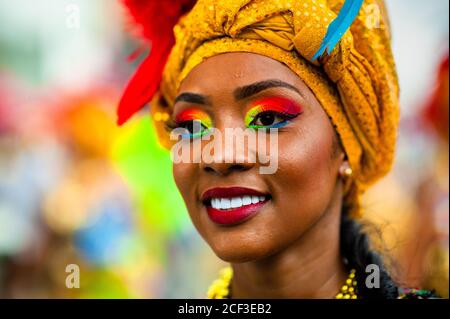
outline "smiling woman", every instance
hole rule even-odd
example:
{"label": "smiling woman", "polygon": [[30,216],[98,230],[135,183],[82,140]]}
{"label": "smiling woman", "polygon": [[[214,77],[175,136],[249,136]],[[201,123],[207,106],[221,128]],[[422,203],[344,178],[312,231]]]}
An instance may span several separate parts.
{"label": "smiling woman", "polygon": [[[184,129],[187,133],[181,142],[193,149],[205,149],[207,141],[220,144],[214,151],[214,161],[174,161],[173,174],[194,226],[219,258],[232,264],[211,287],[208,296],[213,298],[397,298],[402,295],[379,256],[369,245],[368,238],[357,219],[361,214],[358,197],[368,187],[388,172],[392,164],[398,120],[398,83],[390,46],[389,26],[382,1],[366,0],[365,5],[376,5],[382,15],[379,29],[365,24],[367,14],[361,1],[319,0],[200,0],[175,2],[168,13],[183,15],[174,29],[175,40],[173,45],[171,32],[167,33],[167,43],[161,44],[161,34],[153,44],[153,51],[134,76],[126,90],[119,107],[119,124],[123,122],[152,98],[152,115],[159,114],[154,122],[163,146],[174,146],[166,130]],[[228,146],[217,140],[213,132],[252,130],[259,136],[276,136],[277,170],[271,174],[260,174],[261,162],[249,160],[263,143]],[[148,11],[136,5],[137,1],[126,1],[137,21],[143,25],[148,34],[152,34],[152,15],[165,15],[166,5],[157,6],[158,1],[148,1]],[[376,282],[369,285],[366,270],[368,266],[376,271]],[[169,51],[162,50],[169,43]]]}

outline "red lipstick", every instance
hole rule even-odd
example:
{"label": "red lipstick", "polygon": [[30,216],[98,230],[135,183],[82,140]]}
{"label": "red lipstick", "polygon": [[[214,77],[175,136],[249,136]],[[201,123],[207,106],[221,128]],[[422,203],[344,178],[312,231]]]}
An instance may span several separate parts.
{"label": "red lipstick", "polygon": [[226,188],[213,188],[206,191],[201,197],[202,200],[206,207],[209,218],[214,222],[221,225],[225,225],[229,226],[241,223],[256,215],[261,209],[270,199],[270,195],[249,188],[239,187],[230,187]]}

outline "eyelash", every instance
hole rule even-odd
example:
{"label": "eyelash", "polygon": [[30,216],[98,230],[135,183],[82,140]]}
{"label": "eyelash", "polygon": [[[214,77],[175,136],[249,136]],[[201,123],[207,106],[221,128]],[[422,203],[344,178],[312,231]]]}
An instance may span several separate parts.
{"label": "eyelash", "polygon": [[203,124],[200,120],[193,120],[183,121],[178,123],[178,122],[172,119],[170,119],[166,124],[165,126],[167,131],[170,133],[174,130],[180,128],[184,128],[188,131],[187,125],[193,125],[195,121],[199,122],[202,127],[202,131],[200,132],[185,134],[181,135],[182,139],[194,139],[199,138],[209,133],[210,128],[209,128]]}
{"label": "eyelash", "polygon": [[[258,113],[248,127],[252,129],[271,129],[275,128],[280,129],[291,123],[289,122],[297,117],[302,113],[293,114],[278,112],[271,110]],[[188,136],[182,135],[182,139],[194,139],[199,138],[207,134],[210,129],[204,125],[198,120],[193,120],[177,123],[171,119],[166,125],[166,128],[169,133],[175,129],[180,128],[186,128],[188,131],[187,125],[193,125],[194,121],[198,121],[202,126],[202,132],[191,133],[190,132]],[[265,114],[272,114],[276,117],[281,117],[283,120],[280,122],[270,126],[265,126],[253,124],[260,116]]]}
{"label": "eyelash", "polygon": [[[289,124],[291,120],[295,119],[297,117],[302,113],[292,114],[284,112],[280,112],[272,110],[266,110],[256,114],[252,121],[253,122],[250,122],[248,126],[249,128],[258,129],[282,128]],[[281,117],[283,120],[280,122],[270,126],[266,126],[253,124],[257,121],[259,117],[268,114],[273,115],[276,117]]]}
{"label": "eyelash", "polygon": [[[245,121],[248,128],[257,129],[270,129],[274,128],[281,129],[290,123],[290,121],[302,114],[302,110],[292,110],[292,104],[283,107],[279,106],[275,106],[275,108],[281,111],[274,110],[271,106],[266,104],[252,109],[258,112],[254,115],[249,115],[250,111],[247,113]],[[182,135],[182,139],[193,139],[201,137],[207,134],[212,129],[204,124],[201,120],[197,119],[188,120],[179,122],[172,118],[166,123],[166,129],[169,133],[178,128],[186,128],[191,133]],[[254,123],[263,115],[274,115],[274,120],[279,117],[283,120],[272,125],[258,125]],[[195,122],[199,122],[201,126],[201,131],[193,133],[191,129]],[[282,112],[283,108],[294,111],[295,112]],[[249,117],[252,118],[250,122],[246,119]]]}

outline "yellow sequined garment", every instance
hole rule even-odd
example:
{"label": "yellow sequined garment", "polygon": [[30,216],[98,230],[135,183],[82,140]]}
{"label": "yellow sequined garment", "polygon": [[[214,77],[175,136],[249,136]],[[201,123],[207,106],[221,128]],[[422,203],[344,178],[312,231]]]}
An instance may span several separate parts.
{"label": "yellow sequined garment", "polygon": [[165,66],[160,91],[152,100],[152,111],[160,141],[166,148],[171,145],[168,135],[164,128],[164,119],[170,113],[181,82],[193,68],[209,57],[228,52],[250,52],[267,56],[283,63],[299,76],[312,91],[334,124],[353,170],[353,181],[345,197],[346,202],[352,204],[354,216],[359,214],[358,203],[359,194],[390,170],[394,153],[399,114],[399,94],[398,81],[390,45],[389,25],[383,0],[365,0],[357,18],[332,52],[315,62],[310,62],[311,57],[317,52],[331,22],[337,15],[345,0],[199,0],[190,13],[184,16],[174,28],[176,43]]}

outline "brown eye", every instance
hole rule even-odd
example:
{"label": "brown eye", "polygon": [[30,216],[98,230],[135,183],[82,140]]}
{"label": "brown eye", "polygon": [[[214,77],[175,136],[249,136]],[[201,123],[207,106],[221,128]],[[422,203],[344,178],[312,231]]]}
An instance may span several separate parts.
{"label": "brown eye", "polygon": [[266,111],[260,113],[256,116],[251,124],[252,126],[260,128],[265,127],[272,127],[284,122],[288,119],[280,113],[272,111]]}
{"label": "brown eye", "polygon": [[266,112],[258,116],[258,120],[256,124],[259,125],[265,126],[269,126],[273,125],[276,119],[276,115],[274,113],[270,112]]}

